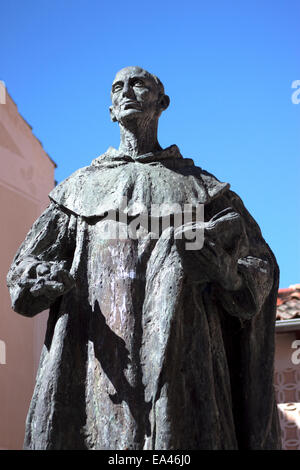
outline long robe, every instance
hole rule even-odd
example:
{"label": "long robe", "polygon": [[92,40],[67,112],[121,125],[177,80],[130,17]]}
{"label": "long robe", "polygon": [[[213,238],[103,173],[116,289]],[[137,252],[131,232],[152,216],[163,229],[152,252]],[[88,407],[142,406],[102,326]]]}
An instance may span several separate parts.
{"label": "long robe", "polygon": [[[273,383],[275,306],[279,275],[275,258],[262,236],[259,227],[247,211],[239,197],[212,175],[195,166],[192,160],[183,158],[175,145],[162,151],[133,159],[112,148],[87,167],[80,169],[50,192],[50,205],[35,223],[17,253],[7,277],[13,308],[22,315],[31,316],[50,307],[46,337],[41,356],[34,392],[26,422],[24,449],[280,449],[279,430]],[[201,251],[185,251],[179,249],[172,236],[155,238],[140,230],[135,238],[111,239],[103,235],[116,226],[125,228],[120,212],[117,220],[107,217],[110,211],[119,211],[125,197],[131,219],[139,214],[140,203],[151,211],[150,204],[204,204],[204,216],[207,221],[228,208],[239,216],[240,234],[231,237],[232,227],[225,224],[223,248],[236,260],[236,269],[243,281],[239,288],[232,286],[227,278],[216,280],[209,271],[201,266]],[[62,262],[75,279],[75,287],[51,303],[47,297],[34,297],[22,283],[24,276],[35,276],[35,267],[43,261]]]}

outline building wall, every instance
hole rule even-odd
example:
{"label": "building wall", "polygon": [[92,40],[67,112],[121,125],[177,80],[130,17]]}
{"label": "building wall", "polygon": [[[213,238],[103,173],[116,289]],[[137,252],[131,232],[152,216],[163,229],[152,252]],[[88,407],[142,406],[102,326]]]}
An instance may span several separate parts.
{"label": "building wall", "polygon": [[285,450],[300,450],[300,366],[299,362],[300,358],[300,336],[299,331],[293,331],[289,332],[276,334],[275,376],[274,381],[282,434],[282,448]]}
{"label": "building wall", "polygon": [[48,194],[54,186],[54,171],[55,165],[44,151],[41,144],[33,134],[31,128],[21,116],[11,97],[6,92],[6,102],[0,105],[0,209],[1,219],[0,242],[0,402],[0,449],[21,449],[23,444],[25,420],[33,390],[38,363],[43,340],[47,317],[47,311],[32,319],[23,317],[12,311],[9,294],[6,285],[6,275],[13,258],[18,248],[34,221],[48,205]]}

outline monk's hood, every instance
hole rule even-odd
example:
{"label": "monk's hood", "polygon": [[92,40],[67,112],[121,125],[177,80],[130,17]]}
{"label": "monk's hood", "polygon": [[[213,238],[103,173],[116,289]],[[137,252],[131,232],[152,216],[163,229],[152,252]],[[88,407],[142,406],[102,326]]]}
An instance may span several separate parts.
{"label": "monk's hood", "polygon": [[77,215],[85,217],[101,217],[107,212],[112,210],[117,211],[121,210],[131,216],[135,216],[146,210],[150,212],[153,205],[160,208],[160,216],[164,216],[184,209],[184,204],[191,204],[195,206],[208,203],[229,188],[229,184],[220,182],[214,176],[194,165],[193,160],[182,157],[177,146],[173,145],[164,150],[140,156],[135,159],[125,155],[111,147],[102,155],[94,160],[91,165],[78,170],[52,190],[49,196],[53,201]]}

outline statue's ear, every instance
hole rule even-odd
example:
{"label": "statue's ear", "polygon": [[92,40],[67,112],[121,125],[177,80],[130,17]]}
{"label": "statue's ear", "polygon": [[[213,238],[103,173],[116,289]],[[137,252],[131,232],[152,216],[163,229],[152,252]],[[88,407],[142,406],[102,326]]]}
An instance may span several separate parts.
{"label": "statue's ear", "polygon": [[163,111],[168,108],[169,104],[170,104],[170,100],[169,96],[168,96],[164,94],[164,95],[161,96],[160,101],[160,107],[162,111]]}
{"label": "statue's ear", "polygon": [[111,106],[109,107],[110,117],[113,122],[117,122],[117,120],[113,110],[113,106]]}

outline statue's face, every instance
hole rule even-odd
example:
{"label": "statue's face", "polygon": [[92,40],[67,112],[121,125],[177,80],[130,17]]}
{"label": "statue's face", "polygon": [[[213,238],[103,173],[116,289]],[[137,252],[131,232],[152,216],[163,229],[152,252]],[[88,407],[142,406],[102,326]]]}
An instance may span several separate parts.
{"label": "statue's face", "polygon": [[110,109],[112,120],[125,123],[124,122],[145,117],[149,119],[158,118],[161,111],[160,106],[159,99],[161,95],[159,87],[152,76],[144,70],[138,67],[126,67],[118,72],[113,82],[111,93],[112,105]]}

